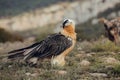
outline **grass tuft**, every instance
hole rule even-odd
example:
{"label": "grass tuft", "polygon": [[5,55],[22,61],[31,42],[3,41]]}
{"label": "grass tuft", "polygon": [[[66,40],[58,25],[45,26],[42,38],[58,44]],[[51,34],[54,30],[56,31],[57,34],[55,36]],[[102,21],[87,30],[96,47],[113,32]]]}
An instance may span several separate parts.
{"label": "grass tuft", "polygon": [[106,42],[99,41],[95,42],[95,43],[91,49],[92,51],[97,52],[104,52],[102,51],[111,52],[116,52],[120,51],[120,47],[115,45],[114,43],[108,40],[104,41]]}

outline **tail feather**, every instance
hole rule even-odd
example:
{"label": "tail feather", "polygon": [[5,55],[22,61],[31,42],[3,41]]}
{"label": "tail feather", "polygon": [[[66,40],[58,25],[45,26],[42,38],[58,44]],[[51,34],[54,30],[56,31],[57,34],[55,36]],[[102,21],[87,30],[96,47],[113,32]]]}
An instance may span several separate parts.
{"label": "tail feather", "polygon": [[34,54],[32,53],[36,53],[36,48],[40,46],[39,45],[37,46],[36,46],[30,49],[25,52],[24,51],[25,58],[24,56],[24,60],[27,60],[31,58]]}
{"label": "tail feather", "polygon": [[8,52],[8,54],[15,53],[21,51],[32,48],[41,43],[42,42],[38,42],[36,43],[31,45],[27,47],[15,50]]}
{"label": "tail feather", "polygon": [[37,43],[36,43],[30,46],[23,48],[15,50],[8,52],[8,59],[16,58],[20,57],[24,57],[30,54],[31,51],[35,48],[36,48],[36,45],[37,47],[39,43],[42,43],[40,42],[39,42]]}
{"label": "tail feather", "polygon": [[11,53],[9,53],[8,58],[9,59],[20,57],[25,56],[22,54],[26,51],[22,50],[20,51],[14,51]]}

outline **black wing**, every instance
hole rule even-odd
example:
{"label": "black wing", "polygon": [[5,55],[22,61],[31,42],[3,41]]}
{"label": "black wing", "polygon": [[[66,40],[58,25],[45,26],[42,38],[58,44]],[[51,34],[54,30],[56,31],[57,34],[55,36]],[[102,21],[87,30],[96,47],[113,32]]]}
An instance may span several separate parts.
{"label": "black wing", "polygon": [[25,55],[24,59],[27,60],[31,58],[32,57],[38,57],[42,58],[54,56],[58,55],[68,48],[72,45],[72,43],[71,39],[69,39],[63,35],[61,34],[55,34],[51,35],[44,40],[40,42],[34,44],[28,47],[21,49],[13,51],[11,51],[15,53],[20,52],[19,54],[22,53]]}

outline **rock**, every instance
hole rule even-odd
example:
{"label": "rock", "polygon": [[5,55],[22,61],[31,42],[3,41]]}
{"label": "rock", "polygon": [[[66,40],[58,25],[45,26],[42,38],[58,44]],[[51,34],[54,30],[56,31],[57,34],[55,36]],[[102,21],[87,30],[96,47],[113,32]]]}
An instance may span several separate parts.
{"label": "rock", "polygon": [[30,76],[35,77],[39,75],[36,71],[36,73],[32,73],[28,72],[24,74],[28,75],[26,76]]}
{"label": "rock", "polygon": [[80,63],[81,66],[89,66],[90,64],[90,62],[86,60],[82,60]]}
{"label": "rock", "polygon": [[75,56],[80,58],[85,56],[85,54],[79,54],[75,55]]}
{"label": "rock", "polygon": [[111,52],[112,55],[116,55],[116,53],[115,52]]}
{"label": "rock", "polygon": [[80,51],[81,54],[84,54],[86,52],[84,51]]}
{"label": "rock", "polygon": [[89,54],[93,55],[97,54],[95,52],[90,52]]}
{"label": "rock", "polygon": [[29,76],[36,77],[40,74],[36,73],[34,73]]}
{"label": "rock", "polygon": [[105,64],[120,64],[120,61],[112,57],[108,57],[108,58],[103,59]]}
{"label": "rock", "polygon": [[8,68],[11,68],[12,66],[13,65],[9,65]]}
{"label": "rock", "polygon": [[86,54],[87,57],[92,57],[92,55],[90,54]]}
{"label": "rock", "polygon": [[77,50],[80,51],[83,49],[80,47],[78,47]]}
{"label": "rock", "polygon": [[103,73],[90,73],[91,76],[96,77],[107,77],[107,74]]}
{"label": "rock", "polygon": [[29,72],[25,73],[25,75],[30,76],[31,74],[32,73]]}
{"label": "rock", "polygon": [[67,74],[67,71],[61,70],[56,72],[59,73],[57,74],[63,75]]}

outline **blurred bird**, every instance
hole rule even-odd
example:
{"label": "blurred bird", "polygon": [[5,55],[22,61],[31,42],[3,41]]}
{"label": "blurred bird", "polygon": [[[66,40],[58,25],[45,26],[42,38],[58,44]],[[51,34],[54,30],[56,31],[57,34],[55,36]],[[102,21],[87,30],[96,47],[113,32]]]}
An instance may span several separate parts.
{"label": "blurred bird", "polygon": [[48,36],[48,37],[41,41],[36,43],[24,48],[16,50],[14,50],[8,53],[9,54],[8,59],[12,59],[21,58],[25,61],[30,64],[37,64],[38,60],[41,59],[47,58],[51,58],[51,65],[54,65],[61,66],[65,65],[65,58],[68,53],[74,48],[76,42],[76,38],[75,25],[74,21],[69,19],[66,19],[62,24],[62,30],[58,33],[53,34]]}
{"label": "blurred bird", "polygon": [[114,42],[116,44],[118,44],[120,40],[119,37],[120,39],[120,17],[116,18],[111,20],[110,21],[104,18],[99,19],[100,22],[103,23],[106,31],[107,36],[109,39],[110,40]]}

